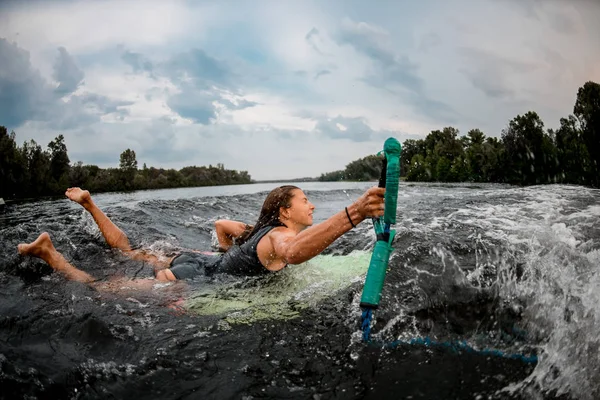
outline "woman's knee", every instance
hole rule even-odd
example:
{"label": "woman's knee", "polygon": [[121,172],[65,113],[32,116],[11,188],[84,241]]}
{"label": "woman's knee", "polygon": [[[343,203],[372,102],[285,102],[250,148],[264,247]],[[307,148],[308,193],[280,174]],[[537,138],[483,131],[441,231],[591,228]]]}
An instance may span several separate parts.
{"label": "woman's knee", "polygon": [[156,272],[156,279],[160,281],[172,281],[177,280],[177,279],[170,269],[163,269]]}

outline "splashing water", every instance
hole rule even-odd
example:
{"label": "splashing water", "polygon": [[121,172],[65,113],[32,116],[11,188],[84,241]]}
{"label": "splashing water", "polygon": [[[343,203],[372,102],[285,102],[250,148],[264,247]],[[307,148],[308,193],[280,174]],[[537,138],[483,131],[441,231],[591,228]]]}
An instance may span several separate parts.
{"label": "splashing water", "polygon": [[[537,350],[539,361],[535,369],[525,381],[507,386],[506,393],[525,393],[529,396],[542,398],[543,394],[568,395],[580,399],[595,399],[600,397],[600,387],[597,382],[600,375],[600,285],[600,208],[597,204],[600,199],[600,191],[562,186],[553,186],[483,193],[490,201],[462,208],[443,217],[435,218],[429,227],[441,228],[455,233],[468,231],[467,227],[474,228],[468,239],[474,242],[475,267],[471,269],[461,267],[448,246],[434,246],[433,251],[439,258],[443,274],[448,262],[445,258],[450,254],[455,270],[462,270],[467,281],[475,288],[492,288],[497,300],[519,315],[515,325],[526,335],[517,346],[505,347],[506,351],[518,352],[532,347]],[[499,203],[494,197],[506,197],[512,201]]]}
{"label": "splashing water", "polygon": [[[13,250],[19,242],[31,241],[45,229],[68,260],[101,280],[112,276],[151,277],[152,270],[107,248],[89,215],[73,204],[64,201],[27,203],[8,210],[0,220],[0,235],[5,244],[0,253],[0,383],[31,397],[75,397],[84,392],[103,396],[164,395],[157,387],[170,386],[171,397],[187,397],[193,392],[212,392],[218,397],[263,396],[297,398],[416,396],[443,397],[452,391],[459,398],[553,398],[594,399],[600,397],[599,327],[600,191],[563,185],[518,188],[496,185],[401,184],[397,231],[380,305],[373,315],[371,336],[381,343],[414,342],[394,348],[370,348],[362,342],[360,296],[374,241],[369,220],[340,238],[322,256],[269,277],[191,282],[186,291],[173,293],[168,301],[156,300],[173,286],[157,285],[148,293],[132,290],[125,295],[102,296],[81,284],[67,283],[38,261],[19,258]],[[150,248],[166,257],[181,248],[208,249],[215,245],[214,220],[225,217],[253,223],[266,192],[239,193],[213,191],[196,197],[176,190],[124,195],[106,193],[95,200],[139,247]],[[304,190],[316,206],[315,223],[340,210],[371,184],[358,187],[314,186]],[[525,367],[518,362],[430,346],[425,338],[437,343],[462,342],[477,350],[493,349],[509,354],[537,354],[538,364]],[[183,300],[184,314],[174,314],[163,306],[174,298]],[[182,385],[166,385],[176,375]],[[431,373],[440,378],[432,383]]]}

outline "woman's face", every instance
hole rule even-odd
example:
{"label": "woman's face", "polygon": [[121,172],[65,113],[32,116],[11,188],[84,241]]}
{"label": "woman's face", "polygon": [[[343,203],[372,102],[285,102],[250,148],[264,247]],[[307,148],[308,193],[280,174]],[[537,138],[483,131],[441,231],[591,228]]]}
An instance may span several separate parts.
{"label": "woman's face", "polygon": [[290,201],[290,208],[281,208],[281,214],[279,214],[297,224],[305,226],[311,226],[313,223],[313,212],[315,207],[308,199],[302,190],[296,188],[293,192],[293,196]]}

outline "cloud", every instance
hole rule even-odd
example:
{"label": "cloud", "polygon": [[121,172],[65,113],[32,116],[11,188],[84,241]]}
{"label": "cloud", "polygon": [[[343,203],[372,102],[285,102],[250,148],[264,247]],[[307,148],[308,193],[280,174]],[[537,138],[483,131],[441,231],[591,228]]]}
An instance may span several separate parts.
{"label": "cloud", "polygon": [[167,104],[170,108],[181,116],[190,119],[195,122],[206,125],[216,118],[216,108],[214,103],[219,97],[210,91],[199,90],[195,88],[187,88],[182,85],[182,91],[172,96],[168,99]]}
{"label": "cloud", "polygon": [[557,12],[552,14],[552,24],[558,32],[563,34],[570,35],[578,32],[578,27],[574,20],[567,15]]}
{"label": "cloud", "polygon": [[322,76],[328,75],[331,74],[331,71],[326,69],[324,69],[317,72],[314,77],[315,80]]}
{"label": "cloud", "polygon": [[227,107],[227,109],[232,110],[242,110],[246,108],[254,107],[261,104],[256,102],[247,100],[248,99],[234,99],[233,101],[222,97],[219,101],[221,103]]}
{"label": "cloud", "polygon": [[511,99],[515,97],[517,90],[514,85],[511,85],[511,79],[516,75],[529,73],[534,71],[539,67],[531,63],[521,61],[513,60],[507,57],[500,56],[484,50],[473,48],[461,48],[459,51],[465,59],[465,64],[469,67],[463,67],[463,72],[474,86],[479,89],[489,97],[497,99]]}
{"label": "cloud", "polygon": [[440,35],[434,32],[430,32],[420,37],[418,48],[422,51],[428,51],[438,46],[443,42]]}
{"label": "cloud", "polygon": [[210,148],[201,149],[201,144],[204,143],[202,130],[189,127],[184,131],[188,133],[188,139],[183,141],[178,136],[182,134],[182,130],[174,121],[167,118],[163,118],[152,121],[144,130],[144,134],[151,139],[143,141],[137,141],[136,148],[140,149],[137,153],[141,159],[152,160],[164,160],[165,163],[173,163],[184,160],[190,165],[212,151]]}
{"label": "cloud", "polygon": [[59,54],[54,65],[54,72],[53,77],[59,84],[55,91],[61,96],[74,92],[79,86],[83,80],[85,74],[78,67],[71,56],[64,47],[59,47],[58,50]]}
{"label": "cloud", "polygon": [[314,27],[306,34],[305,39],[306,41],[315,52],[321,55],[323,55],[323,53],[320,48],[320,45],[321,41],[319,36],[320,34],[319,30]]}
{"label": "cloud", "polygon": [[185,52],[179,53],[160,65],[162,74],[170,77],[174,82],[187,85],[191,84],[198,88],[205,88],[210,84],[218,84],[223,85],[230,84],[233,77],[233,73],[226,64],[208,55],[201,49],[195,48]]}
{"label": "cloud", "polygon": [[[55,87],[45,80],[31,64],[28,52],[11,43],[4,39],[0,39],[0,59],[5,60],[0,65],[0,124],[15,128],[27,121],[40,121],[46,123],[49,128],[56,129],[69,129],[94,122],[109,114],[113,114],[118,119],[123,120],[127,113],[125,107],[133,103],[129,101],[115,100],[80,89],[84,74],[76,65],[66,49],[62,47],[58,48],[58,56],[55,61],[53,77],[57,80],[59,86]],[[62,99],[67,94],[68,98]]]}
{"label": "cloud", "polygon": [[193,87],[182,86],[180,86],[181,92],[170,96],[167,101],[167,105],[175,112],[182,117],[204,125],[214,122],[218,116],[219,112],[237,110],[241,110],[252,107],[257,106],[259,103],[235,96],[225,91],[214,88],[204,90]]}
{"label": "cloud", "polygon": [[126,49],[121,56],[121,58],[124,62],[132,67],[133,72],[137,73],[142,72],[152,72],[153,66],[151,62],[139,53],[132,52]]}
{"label": "cloud", "polygon": [[125,116],[129,115],[129,111],[126,107],[134,104],[132,101],[116,100],[109,98],[109,97],[93,93],[82,93],[81,95],[72,97],[73,101],[78,102],[81,106],[89,108],[96,114],[104,116],[110,114],[116,114],[118,119],[122,121]]}
{"label": "cloud", "polygon": [[314,131],[319,134],[331,139],[347,139],[356,142],[364,142],[376,140],[380,140],[391,135],[395,136],[397,133],[386,131],[374,131],[366,122],[365,118],[355,117],[344,117],[339,115],[334,118],[320,118],[315,125]]}
{"label": "cloud", "polygon": [[349,20],[345,20],[338,32],[334,36],[336,42],[342,46],[346,45],[352,47],[355,51],[368,57],[373,62],[373,68],[364,74],[360,79],[367,84],[373,87],[393,94],[403,101],[411,105],[416,111],[425,116],[446,121],[453,121],[456,114],[452,107],[440,101],[430,99],[426,93],[424,81],[418,73],[419,69],[418,63],[413,62],[406,54],[396,54],[393,50],[391,36],[386,30],[363,22],[356,23]]}
{"label": "cloud", "polygon": [[154,46],[176,42],[188,37],[190,28],[206,22],[210,17],[208,12],[192,15],[188,6],[182,1],[147,0],[142,2],[122,0],[106,0],[99,2],[73,1],[55,1],[15,2],[13,7],[6,7],[3,0],[0,4],[0,36],[9,37],[17,32],[20,45],[35,53],[59,46],[63,46],[75,54],[80,52],[101,51],[108,44],[123,44],[127,46]]}
{"label": "cloud", "polygon": [[[123,52],[121,59],[132,68],[133,72],[138,73],[151,72],[153,77],[161,77],[168,78],[176,88],[172,91],[167,91],[168,95],[166,103],[169,108],[180,116],[200,124],[205,125],[215,122],[219,113],[224,110],[238,110],[256,106],[258,103],[243,98],[237,95],[238,90],[238,78],[228,65],[210,56],[202,49],[194,48],[187,52],[181,52],[167,59],[153,62],[142,54],[127,50]],[[151,89],[145,96],[147,100],[151,100],[157,89]]]}
{"label": "cloud", "polygon": [[48,113],[46,106],[52,104],[55,100],[52,89],[36,70],[34,70],[30,62],[29,53],[4,39],[0,38],[0,83],[0,123],[11,127],[15,127],[30,119],[46,118]]}
{"label": "cloud", "polygon": [[348,45],[354,48],[358,52],[363,54],[370,58],[375,64],[375,69],[364,80],[376,87],[383,87],[392,82],[396,83],[407,89],[417,92],[421,92],[423,87],[423,81],[417,74],[418,66],[414,63],[410,61],[406,55],[398,55],[394,54],[390,47],[390,38],[388,33],[382,29],[375,27],[363,22],[355,23],[351,21],[345,21],[342,25],[339,31],[335,36],[337,41],[341,45]]}
{"label": "cloud", "polygon": [[[135,149],[142,164],[171,167],[222,162],[227,166],[248,170],[257,179],[316,175],[342,167],[354,159],[377,151],[385,137],[424,137],[428,132],[451,124],[464,132],[476,127],[495,135],[517,114],[535,109],[549,127],[571,111],[578,86],[588,80],[600,81],[598,2],[490,1],[456,0],[456,4],[417,2],[409,5],[390,1],[377,8],[357,2],[329,2],[324,6],[278,2],[269,7],[211,2],[106,0],[100,3],[75,1],[39,2],[33,8],[16,1],[8,7],[0,3],[0,39],[0,70],[0,123],[16,130],[18,136],[46,143],[59,133],[64,133],[72,159],[97,160],[117,166],[119,153],[128,147]],[[344,151],[332,152],[331,147],[342,145]],[[109,25],[97,25],[97,20],[112,21]],[[89,147],[91,133],[97,140]]]}

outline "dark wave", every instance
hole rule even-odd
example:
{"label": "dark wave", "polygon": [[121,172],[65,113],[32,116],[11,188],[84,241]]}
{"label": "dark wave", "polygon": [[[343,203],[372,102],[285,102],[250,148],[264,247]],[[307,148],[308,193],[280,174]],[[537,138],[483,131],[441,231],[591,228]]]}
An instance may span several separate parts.
{"label": "dark wave", "polygon": [[[263,319],[247,324],[229,324],[226,314],[198,315],[178,309],[179,301],[210,288],[224,301],[231,295],[225,288],[235,288],[238,300],[244,292],[260,293],[261,285],[278,285],[277,280],[235,279],[217,282],[201,279],[190,284],[142,290],[119,281],[109,293],[65,280],[40,261],[19,256],[16,252],[17,243],[33,241],[41,231],[48,231],[54,243],[69,261],[109,285],[116,278],[151,278],[151,267],[129,259],[107,246],[90,216],[76,205],[64,200],[11,204],[0,218],[0,382],[3,398],[113,398],[138,397],[184,398],[196,396],[215,398],[445,398],[593,398],[598,396],[598,361],[587,355],[598,341],[596,286],[600,279],[595,267],[600,257],[600,192],[576,187],[548,186],[525,188],[491,185],[409,185],[401,185],[393,256],[372,328],[373,338],[384,343],[428,337],[438,342],[461,341],[478,350],[494,349],[507,354],[538,354],[538,364],[487,354],[419,344],[384,348],[360,342],[360,298],[363,277],[357,276],[342,290],[306,308],[296,303],[293,293],[282,292],[287,306],[297,316],[286,319]],[[168,257],[183,248],[207,250],[214,247],[214,221],[223,217],[254,223],[267,191],[256,193],[152,199],[151,194],[105,195],[98,200],[105,212],[126,233],[135,247],[152,249]],[[304,191],[317,207],[315,218],[318,223],[352,202],[369,186],[340,189],[324,185]],[[324,254],[346,255],[355,250],[371,250],[375,240],[370,221],[365,221],[334,243]]]}

